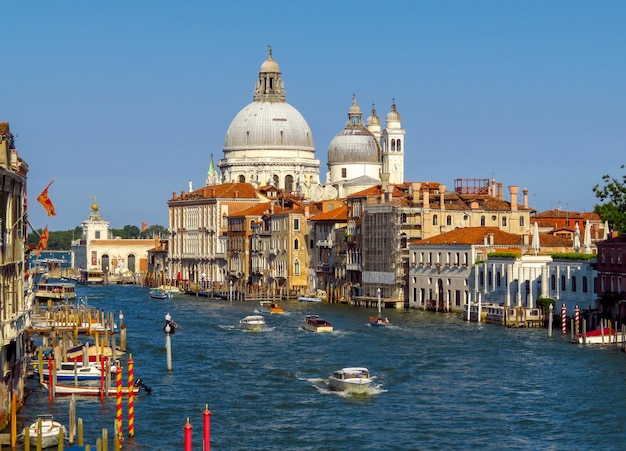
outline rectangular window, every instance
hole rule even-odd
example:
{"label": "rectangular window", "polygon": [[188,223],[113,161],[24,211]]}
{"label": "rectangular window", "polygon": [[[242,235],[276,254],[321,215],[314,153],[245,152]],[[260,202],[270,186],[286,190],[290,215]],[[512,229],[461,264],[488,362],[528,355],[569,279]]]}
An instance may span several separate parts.
{"label": "rectangular window", "polygon": [[299,218],[294,218],[293,223],[294,230],[300,230],[300,222]]}
{"label": "rectangular window", "polygon": [[341,174],[342,178],[346,178],[347,176],[347,169],[345,168],[341,168]]}

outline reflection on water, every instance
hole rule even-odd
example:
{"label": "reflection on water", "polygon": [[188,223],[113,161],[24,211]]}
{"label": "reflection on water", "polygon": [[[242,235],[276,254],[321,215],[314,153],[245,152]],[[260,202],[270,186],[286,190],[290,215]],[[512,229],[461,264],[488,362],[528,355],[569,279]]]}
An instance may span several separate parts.
{"label": "reflection on water", "polygon": [[[626,403],[626,353],[613,349],[600,349],[573,345],[558,335],[548,340],[546,330],[504,329],[493,325],[466,323],[456,316],[412,311],[386,311],[392,327],[370,327],[369,318],[375,310],[342,305],[283,303],[284,315],[265,315],[266,329],[259,334],[241,330],[237,324],[243,316],[254,314],[258,304],[180,296],[167,300],[149,299],[146,289],[130,286],[78,287],[79,295],[107,312],[123,311],[128,330],[128,351],[135,363],[135,375],[152,388],[152,395],[141,393],[135,401],[135,440],[125,440],[124,450],[182,450],[183,427],[188,417],[193,427],[194,449],[201,447],[203,409],[210,405],[212,449],[307,450],[336,449],[378,450],[383,449],[578,449],[589,446],[607,449],[622,441],[626,431],[621,415]],[[102,403],[96,399],[78,399],[77,413],[85,422],[85,437],[92,448],[104,427],[112,434],[116,410],[113,397]],[[358,397],[328,390],[328,376],[336,369],[348,366],[367,366],[376,380],[370,393]],[[67,424],[69,398],[59,398],[50,404],[33,380],[33,393],[18,418],[23,426],[40,413],[50,412]],[[334,333],[311,333],[301,329],[301,319],[313,312],[332,322]],[[169,312],[180,327],[171,339],[173,371],[166,370],[164,315]],[[124,406],[125,432],[127,410]]]}

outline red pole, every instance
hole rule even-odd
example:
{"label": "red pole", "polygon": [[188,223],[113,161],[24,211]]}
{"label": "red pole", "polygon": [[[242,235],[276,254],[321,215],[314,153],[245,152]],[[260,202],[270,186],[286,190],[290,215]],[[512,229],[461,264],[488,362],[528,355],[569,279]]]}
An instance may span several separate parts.
{"label": "red pole", "polygon": [[48,381],[49,391],[49,401],[51,402],[53,399],[53,379],[54,365],[54,361],[51,353],[48,358],[48,365],[49,377]]}
{"label": "red pole", "polygon": [[580,313],[579,308],[576,304],[575,311],[575,334],[578,334],[579,332],[579,317]]}
{"label": "red pole", "polygon": [[189,422],[189,418],[187,418],[187,422],[184,426],[184,451],[192,451],[192,426]]}
{"label": "red pole", "polygon": [[120,446],[121,447],[123,440],[123,433],[122,426],[123,416],[122,412],[123,408],[122,387],[122,370],[119,364],[116,369],[116,433],[117,433]]}
{"label": "red pole", "polygon": [[127,364],[128,364],[128,388],[129,392],[128,397],[128,433],[129,439],[134,438],[134,362],[132,358],[132,354],[130,354]]}
{"label": "red pole", "polygon": [[203,451],[210,451],[210,421],[211,413],[209,409],[208,408],[208,404],[207,404],[204,412],[203,410],[204,438],[204,447]]}
{"label": "red pole", "polygon": [[567,322],[566,315],[566,308],[565,304],[562,304],[561,313],[561,325],[562,335],[566,335],[566,320]]}

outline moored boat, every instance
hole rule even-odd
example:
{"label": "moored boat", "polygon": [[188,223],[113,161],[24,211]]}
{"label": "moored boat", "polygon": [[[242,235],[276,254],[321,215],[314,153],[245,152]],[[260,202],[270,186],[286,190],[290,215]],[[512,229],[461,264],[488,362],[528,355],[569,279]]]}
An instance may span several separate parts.
{"label": "moored boat", "polygon": [[265,325],[265,321],[262,315],[250,315],[241,319],[239,323],[242,328],[248,330],[262,330]]}
{"label": "moored boat", "polygon": [[[76,380],[80,381],[89,380],[100,380],[104,375],[102,365],[97,363],[90,363],[84,366],[82,362],[75,361],[73,362],[61,362],[59,366],[55,371],[57,380]],[[43,361],[43,376],[44,380],[49,380],[50,373],[47,361]],[[115,376],[117,369],[117,365],[110,365],[110,370],[111,376]],[[35,373],[39,374],[38,365],[35,368]]]}
{"label": "moored boat", "polygon": [[371,381],[369,370],[363,367],[348,367],[334,372],[329,378],[329,389],[337,391],[343,391],[347,393],[365,393],[370,389]]}
{"label": "moored boat", "polygon": [[28,433],[31,446],[37,446],[38,438],[41,435],[41,447],[44,448],[55,447],[59,445],[60,440],[65,440],[67,437],[67,431],[64,425],[54,420],[52,414],[43,414],[38,416],[37,420],[28,427]]}
{"label": "moored boat", "polygon": [[326,320],[321,318],[317,315],[307,315],[303,321],[303,328],[310,331],[315,332],[333,332],[333,327],[331,323]]}
{"label": "moored boat", "polygon": [[602,344],[621,343],[623,338],[622,333],[608,327],[597,329],[578,334],[576,336],[575,343],[584,344]]}
{"label": "moored boat", "polygon": [[284,309],[278,303],[270,301],[260,301],[259,306],[259,310],[263,313],[275,314],[280,313],[284,313]]}
{"label": "moored boat", "polygon": [[[73,394],[85,396],[100,396],[102,392],[111,396],[117,395],[117,387],[113,386],[103,389],[99,386],[87,385],[66,385],[56,383],[53,387],[55,395],[71,395]],[[122,395],[128,395],[130,392],[129,387],[123,385],[120,389]],[[140,388],[137,382],[132,388],[133,395],[139,393]],[[50,389],[50,385],[48,381],[41,382],[41,386],[48,390]]]}

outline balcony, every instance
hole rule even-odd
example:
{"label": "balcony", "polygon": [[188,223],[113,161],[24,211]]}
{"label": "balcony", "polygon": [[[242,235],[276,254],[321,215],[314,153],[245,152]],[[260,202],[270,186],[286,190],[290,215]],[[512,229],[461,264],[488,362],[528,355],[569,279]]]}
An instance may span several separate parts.
{"label": "balcony", "polygon": [[319,272],[331,272],[331,269],[329,264],[318,264],[316,268],[316,271]]}
{"label": "balcony", "polygon": [[316,245],[316,247],[325,247],[332,248],[334,244],[335,243],[331,240],[317,240]]}

